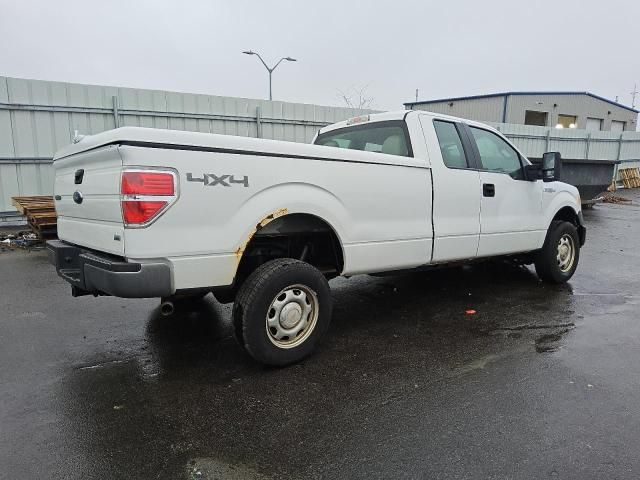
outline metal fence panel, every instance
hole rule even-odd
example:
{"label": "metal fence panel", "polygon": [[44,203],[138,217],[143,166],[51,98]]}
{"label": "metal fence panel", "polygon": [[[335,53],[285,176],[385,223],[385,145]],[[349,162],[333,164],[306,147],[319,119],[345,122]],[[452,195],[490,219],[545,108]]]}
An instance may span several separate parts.
{"label": "metal fence panel", "polygon": [[0,212],[3,206],[7,209],[11,208],[10,198],[20,194],[17,171],[18,165],[16,164],[6,164],[0,163],[0,195],[2,195],[0,202]]}
{"label": "metal fence panel", "polygon": [[[306,104],[118,87],[89,85],[0,77],[0,212],[11,210],[10,197],[17,195],[51,194],[53,181],[50,163],[54,152],[70,142],[75,129],[85,134],[94,134],[120,126],[138,126],[256,137],[309,143],[319,127],[372,111]],[[540,157],[545,151],[558,150],[565,158],[588,159],[640,159],[640,132],[613,133],[508,124],[492,123],[527,156]]]}
{"label": "metal fence panel", "polygon": [[640,132],[593,132],[585,130],[571,129],[559,129],[544,127],[510,124],[490,123],[504,134],[508,138],[526,155],[532,157],[539,157],[546,151],[558,151],[566,158],[577,159],[610,160],[640,159]]}
{"label": "metal fence panel", "polygon": [[0,158],[13,158],[15,155],[13,144],[13,131],[11,121],[11,113],[8,111],[4,111],[0,110]]}
{"label": "metal fence panel", "polygon": [[94,134],[120,126],[137,126],[267,138],[308,143],[321,126],[371,111],[282,102],[130,88],[75,84],[4,77],[0,77],[0,212],[12,210],[9,197],[19,195],[51,194],[53,181],[50,163],[55,151],[71,142],[75,129],[84,134]]}

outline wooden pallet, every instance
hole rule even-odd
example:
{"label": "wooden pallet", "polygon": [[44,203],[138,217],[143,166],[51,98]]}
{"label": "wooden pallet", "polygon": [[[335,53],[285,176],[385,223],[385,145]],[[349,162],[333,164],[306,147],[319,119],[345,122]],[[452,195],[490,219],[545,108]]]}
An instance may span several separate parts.
{"label": "wooden pallet", "polygon": [[26,215],[28,210],[33,212],[38,211],[49,211],[53,210],[55,213],[55,207],[53,197],[49,196],[26,196],[22,197],[12,197],[12,204],[22,215]]}
{"label": "wooden pallet", "polygon": [[618,172],[619,177],[623,184],[624,188],[640,188],[640,168],[627,168],[621,169]]}
{"label": "wooden pallet", "polygon": [[49,196],[26,196],[24,197],[12,197],[12,203],[18,211],[27,218],[27,221],[32,230],[42,239],[55,237],[57,233],[57,216],[53,197]]}

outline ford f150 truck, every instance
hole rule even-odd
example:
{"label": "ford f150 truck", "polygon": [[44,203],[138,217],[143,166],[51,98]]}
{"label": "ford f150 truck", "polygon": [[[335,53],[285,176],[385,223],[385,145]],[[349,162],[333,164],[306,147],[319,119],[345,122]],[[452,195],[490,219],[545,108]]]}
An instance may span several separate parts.
{"label": "ford f150 truck", "polygon": [[73,296],[89,294],[162,299],[161,312],[170,313],[174,299],[202,296],[211,292],[220,302],[232,302],[236,339],[259,362],[276,365],[292,364],[310,354],[328,328],[333,307],[328,282],[332,277],[413,270],[438,265],[499,256],[534,265],[541,280],[564,283],[574,275],[585,236],[578,189],[556,180],[562,161],[557,153],[545,154],[542,167],[533,165],[498,131],[481,123],[420,111],[402,111],[358,117],[320,129],[311,145],[233,136],[127,127],[77,139],[55,156],[55,194],[59,240],[48,242],[48,253],[60,276],[72,285]]}

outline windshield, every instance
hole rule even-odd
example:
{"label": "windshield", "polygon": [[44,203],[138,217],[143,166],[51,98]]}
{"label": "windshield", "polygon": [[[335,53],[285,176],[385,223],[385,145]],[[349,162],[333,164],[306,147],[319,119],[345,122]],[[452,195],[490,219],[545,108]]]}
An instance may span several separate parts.
{"label": "windshield", "polygon": [[368,151],[401,156],[412,156],[404,122],[402,121],[387,121],[348,127],[335,130],[319,135],[315,141],[315,145],[329,146],[354,150]]}

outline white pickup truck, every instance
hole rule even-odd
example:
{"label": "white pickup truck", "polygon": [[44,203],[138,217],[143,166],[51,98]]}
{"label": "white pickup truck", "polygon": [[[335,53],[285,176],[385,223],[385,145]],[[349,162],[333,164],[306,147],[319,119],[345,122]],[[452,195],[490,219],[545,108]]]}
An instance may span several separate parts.
{"label": "white pickup truck", "polygon": [[220,302],[234,302],[233,317],[238,342],[258,361],[279,366],[295,362],[310,354],[329,326],[333,306],[328,282],[333,277],[420,269],[438,265],[499,256],[534,265],[541,280],[557,283],[567,281],[574,274],[585,235],[578,189],[556,180],[561,160],[556,153],[545,154],[542,167],[534,166],[496,130],[481,123],[426,112],[402,111],[353,118],[321,129],[311,145],[220,135],[126,127],[82,138],[57,153],[54,163],[59,240],[48,242],[48,253],[60,276],[72,285],[73,296],[89,294],[162,299],[161,312],[171,314],[175,300],[213,293]]}

